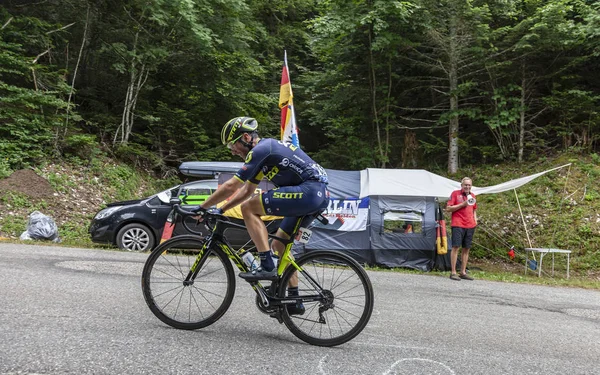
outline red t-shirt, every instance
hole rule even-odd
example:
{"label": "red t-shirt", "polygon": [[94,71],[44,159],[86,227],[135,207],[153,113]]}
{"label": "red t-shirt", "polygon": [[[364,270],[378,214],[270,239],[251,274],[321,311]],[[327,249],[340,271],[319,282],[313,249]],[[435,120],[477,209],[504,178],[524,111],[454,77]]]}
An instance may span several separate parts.
{"label": "red t-shirt", "polygon": [[[468,205],[456,211],[452,212],[451,221],[451,227],[472,228],[476,227],[474,215],[475,211],[478,208],[476,203],[471,206]],[[452,192],[447,205],[456,205],[461,203],[467,200],[467,195],[462,192],[462,190],[457,190]],[[475,194],[471,193],[469,194],[475,199]]]}

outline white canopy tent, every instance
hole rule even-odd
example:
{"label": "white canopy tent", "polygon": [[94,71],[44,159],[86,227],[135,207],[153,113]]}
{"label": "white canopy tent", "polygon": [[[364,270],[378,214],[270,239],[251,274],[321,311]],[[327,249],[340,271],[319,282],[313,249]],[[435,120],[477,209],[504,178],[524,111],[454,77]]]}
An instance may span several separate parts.
{"label": "white canopy tent", "polygon": [[[460,182],[449,179],[421,169],[385,169],[369,168],[360,171],[360,198],[371,196],[410,196],[435,197],[442,201],[448,199],[452,191],[462,188]],[[488,187],[479,187],[473,186],[472,190],[476,195],[498,193],[515,189],[549,172],[571,165],[570,163],[555,168]]]}

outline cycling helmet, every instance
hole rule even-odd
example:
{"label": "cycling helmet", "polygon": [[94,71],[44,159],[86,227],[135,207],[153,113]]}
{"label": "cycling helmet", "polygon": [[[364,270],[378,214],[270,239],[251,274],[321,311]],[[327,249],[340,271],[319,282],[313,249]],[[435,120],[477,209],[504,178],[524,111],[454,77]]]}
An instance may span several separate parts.
{"label": "cycling helmet", "polygon": [[244,133],[252,133],[258,130],[258,123],[254,118],[248,117],[237,117],[230,120],[226,123],[222,129],[221,134],[221,139],[222,143],[230,148],[235,142],[239,140]]}

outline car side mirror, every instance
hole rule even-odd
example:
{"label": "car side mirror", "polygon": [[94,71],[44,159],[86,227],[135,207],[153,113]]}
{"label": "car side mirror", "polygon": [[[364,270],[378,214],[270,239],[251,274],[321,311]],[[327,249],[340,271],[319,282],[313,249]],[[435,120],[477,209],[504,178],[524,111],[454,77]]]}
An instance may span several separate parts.
{"label": "car side mirror", "polygon": [[181,199],[177,197],[174,197],[170,198],[169,204],[172,206],[176,204],[181,204]]}

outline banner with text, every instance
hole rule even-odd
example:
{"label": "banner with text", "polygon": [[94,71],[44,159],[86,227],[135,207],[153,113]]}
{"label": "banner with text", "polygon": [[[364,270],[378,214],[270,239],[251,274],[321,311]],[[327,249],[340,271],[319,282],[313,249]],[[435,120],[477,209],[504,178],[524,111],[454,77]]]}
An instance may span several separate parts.
{"label": "banner with text", "polygon": [[313,223],[314,227],[332,230],[345,231],[361,231],[366,230],[368,219],[369,197],[363,198],[330,199],[327,211],[323,214],[329,221],[328,225],[324,225],[316,219]]}

